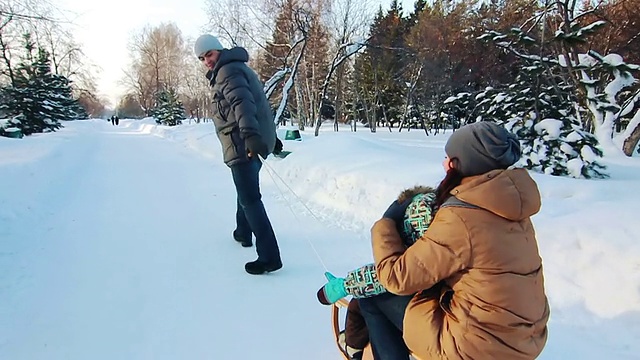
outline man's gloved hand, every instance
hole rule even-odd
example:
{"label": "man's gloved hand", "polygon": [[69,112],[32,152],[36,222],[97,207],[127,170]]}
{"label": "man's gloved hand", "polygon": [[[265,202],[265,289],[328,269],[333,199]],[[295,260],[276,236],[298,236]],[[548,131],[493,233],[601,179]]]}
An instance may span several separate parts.
{"label": "man's gloved hand", "polygon": [[394,220],[398,224],[402,223],[407,208],[411,202],[412,198],[411,197],[399,204],[397,200],[394,200],[388,208],[383,215],[384,218],[388,218]]}
{"label": "man's gloved hand", "polygon": [[260,155],[264,158],[266,158],[268,154],[268,150],[266,145],[263,141],[260,135],[255,134],[251,135],[245,139],[245,144],[249,157]]}
{"label": "man's gloved hand", "polygon": [[323,287],[318,290],[317,295],[319,302],[325,305],[329,305],[336,302],[347,295],[344,284],[344,278],[337,278],[332,274],[326,271],[325,276],[328,281]]}
{"label": "man's gloved hand", "polygon": [[281,153],[283,149],[283,144],[279,138],[277,137],[276,136],[276,140],[273,152],[274,155],[277,155]]}

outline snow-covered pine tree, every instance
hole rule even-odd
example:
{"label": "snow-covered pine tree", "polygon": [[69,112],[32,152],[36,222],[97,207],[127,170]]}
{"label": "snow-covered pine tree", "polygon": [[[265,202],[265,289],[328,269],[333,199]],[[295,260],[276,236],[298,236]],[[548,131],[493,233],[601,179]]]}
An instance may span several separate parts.
{"label": "snow-covered pine tree", "polygon": [[74,97],[73,102],[70,106],[70,111],[74,114],[74,118],[71,120],[80,120],[89,119],[90,115],[89,114],[79,101],[79,99]]}
{"label": "snow-covered pine tree", "polygon": [[53,131],[61,127],[58,118],[59,111],[57,102],[51,102],[48,86],[45,79],[47,73],[50,73],[50,64],[48,56],[43,49],[39,49],[37,57],[32,59],[28,45],[27,48],[28,53],[27,60],[33,59],[31,63],[23,62],[18,68],[15,85],[4,89],[5,98],[1,108],[13,117],[12,121],[12,125],[21,129],[24,134],[27,135],[49,131]]}
{"label": "snow-covered pine tree", "polygon": [[19,128],[24,135],[29,135],[38,131],[36,127],[32,125],[30,119],[24,114],[30,114],[32,111],[33,100],[29,95],[30,92],[28,88],[24,87],[16,87],[9,86],[2,88],[0,96],[1,101],[0,106],[0,111],[9,116],[9,120],[5,128]]}
{"label": "snow-covered pine tree", "polygon": [[522,144],[523,154],[519,165],[542,173],[580,178],[602,178],[607,176],[604,166],[597,161],[603,156],[596,137],[584,129],[579,119],[581,113],[576,96],[578,89],[561,74],[562,69],[557,59],[526,54],[522,49],[535,42],[518,28],[513,28],[509,42],[506,35],[495,32],[488,32],[483,38],[489,38],[502,47],[508,48],[519,53],[522,64],[520,71],[514,83],[497,89],[489,88],[470,96],[464,93],[446,100],[450,111],[467,107],[467,118],[476,121],[493,121],[501,124],[518,136]]}
{"label": "snow-covered pine tree", "polygon": [[[449,97],[443,102],[442,113],[446,120],[445,126],[449,125],[454,128],[458,128],[460,124],[471,123],[476,120],[468,119],[468,116],[473,116],[473,107],[476,105],[471,93],[467,92],[461,92]],[[489,90],[490,88],[485,89]]]}
{"label": "snow-covered pine tree", "polygon": [[48,53],[44,49],[40,48],[38,52],[38,60],[36,64],[36,75],[32,80],[33,85],[40,93],[41,104],[46,110],[42,114],[46,122],[59,125],[61,121],[75,120],[77,117],[75,106],[77,106],[77,101],[73,98],[70,80],[63,75],[56,75],[51,72],[51,67]]}
{"label": "snow-covered pine tree", "polygon": [[48,83],[50,100],[59,103],[58,111],[58,119],[61,121],[87,119],[88,115],[84,108],[80,104],[78,100],[74,97],[71,85],[73,83],[68,78],[62,75],[53,74],[49,73],[45,80]]}
{"label": "snow-covered pine tree", "polygon": [[154,109],[152,110],[152,114],[156,119],[156,123],[171,126],[180,125],[185,118],[185,111],[182,103],[178,98],[176,94],[172,89],[158,91],[156,95],[156,103]]}
{"label": "snow-covered pine tree", "polygon": [[11,118],[6,125],[7,128],[14,127],[20,129],[25,136],[37,132],[36,128],[30,124],[30,121],[25,114],[29,114],[33,112],[33,108],[34,102],[31,96],[31,89],[28,87],[29,81],[24,75],[24,71],[26,66],[23,62],[18,68],[16,72],[16,78],[13,86],[7,85],[0,90],[0,111]]}
{"label": "snow-covered pine tree", "polygon": [[[586,90],[586,105],[590,113],[590,124],[594,129],[596,136],[609,146],[620,149],[628,156],[632,156],[633,148],[637,146],[640,136],[632,136],[632,132],[640,130],[640,84],[633,74],[640,71],[640,66],[633,64],[627,64],[619,54],[601,55],[592,49],[587,54],[579,54],[579,60],[574,66],[576,70],[580,71],[580,83]],[[566,66],[567,61],[561,56],[560,60],[561,66]],[[617,134],[616,128],[620,129],[627,128],[622,133]]]}
{"label": "snow-covered pine tree", "polygon": [[56,130],[61,127],[60,121],[77,119],[79,115],[75,107],[80,107],[77,101],[73,97],[70,82],[66,77],[52,74],[51,69],[50,57],[47,51],[42,48],[38,49],[36,57],[33,57],[34,44],[29,35],[25,35],[25,49],[26,55],[21,65],[17,68],[14,86],[9,86],[2,89],[2,100],[0,104],[0,109],[12,117],[8,125],[21,129],[25,135]]}
{"label": "snow-covered pine tree", "polygon": [[523,147],[523,156],[520,163],[530,169],[552,175],[570,176],[577,178],[606,178],[605,167],[597,161],[603,154],[598,145],[597,138],[583,128],[576,112],[576,91],[571,84],[564,83],[561,77],[546,78],[544,74],[545,64],[536,61],[531,65],[523,68],[517,78],[517,83],[509,87],[512,95],[510,110],[506,115],[507,121],[502,121],[505,127],[516,134],[521,140]]}

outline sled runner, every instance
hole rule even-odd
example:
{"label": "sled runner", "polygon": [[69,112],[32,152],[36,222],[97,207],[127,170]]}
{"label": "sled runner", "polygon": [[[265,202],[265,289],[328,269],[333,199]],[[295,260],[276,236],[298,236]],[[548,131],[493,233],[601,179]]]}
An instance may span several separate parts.
{"label": "sled runner", "polygon": [[[332,322],[334,335],[334,339],[339,350],[344,360],[351,360],[345,349],[343,349],[339,343],[339,337],[342,330],[340,324],[340,309],[342,308],[346,310],[348,306],[348,299],[342,298],[332,305]],[[364,354],[361,360],[373,360],[373,357],[370,345],[368,345],[364,350]]]}
{"label": "sled runner", "polygon": [[[340,309],[347,309],[349,302],[346,298],[342,298],[336,302],[332,305],[332,322],[334,337],[337,346],[344,360],[351,360],[345,349],[342,348],[339,342],[339,336],[342,331],[340,323]],[[362,359],[363,360],[374,360],[370,344],[366,346]],[[411,355],[411,359],[416,360],[422,360],[415,356],[416,355]]]}

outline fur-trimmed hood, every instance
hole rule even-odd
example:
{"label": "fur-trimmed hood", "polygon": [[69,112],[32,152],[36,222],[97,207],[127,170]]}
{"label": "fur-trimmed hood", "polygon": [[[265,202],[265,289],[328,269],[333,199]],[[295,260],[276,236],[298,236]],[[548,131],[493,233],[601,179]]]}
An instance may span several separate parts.
{"label": "fur-trimmed hood", "polygon": [[400,193],[397,199],[398,203],[401,203],[408,199],[412,198],[416,195],[421,194],[435,193],[435,189],[431,187],[418,185],[404,190]]}

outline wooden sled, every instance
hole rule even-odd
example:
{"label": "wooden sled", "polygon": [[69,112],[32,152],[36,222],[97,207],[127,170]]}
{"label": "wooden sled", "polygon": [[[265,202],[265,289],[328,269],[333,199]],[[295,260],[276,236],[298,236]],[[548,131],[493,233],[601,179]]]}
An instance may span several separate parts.
{"label": "wooden sled", "polygon": [[[332,323],[333,327],[334,339],[339,350],[344,360],[350,360],[349,356],[345,351],[345,349],[342,349],[339,343],[339,336],[342,330],[340,323],[340,309],[347,309],[349,302],[346,298],[342,298],[332,305]],[[366,345],[368,346],[364,349],[363,360],[374,360],[373,354],[370,345]],[[412,354],[410,359],[417,360],[422,360]]]}
{"label": "wooden sled", "polygon": [[[346,298],[342,298],[332,305],[332,322],[334,335],[334,339],[339,350],[344,360],[350,360],[349,356],[345,351],[345,349],[342,349],[339,343],[339,336],[342,330],[340,323],[340,310],[342,307],[346,311],[349,302]],[[374,360],[370,345],[368,345],[364,350],[363,360]]]}

